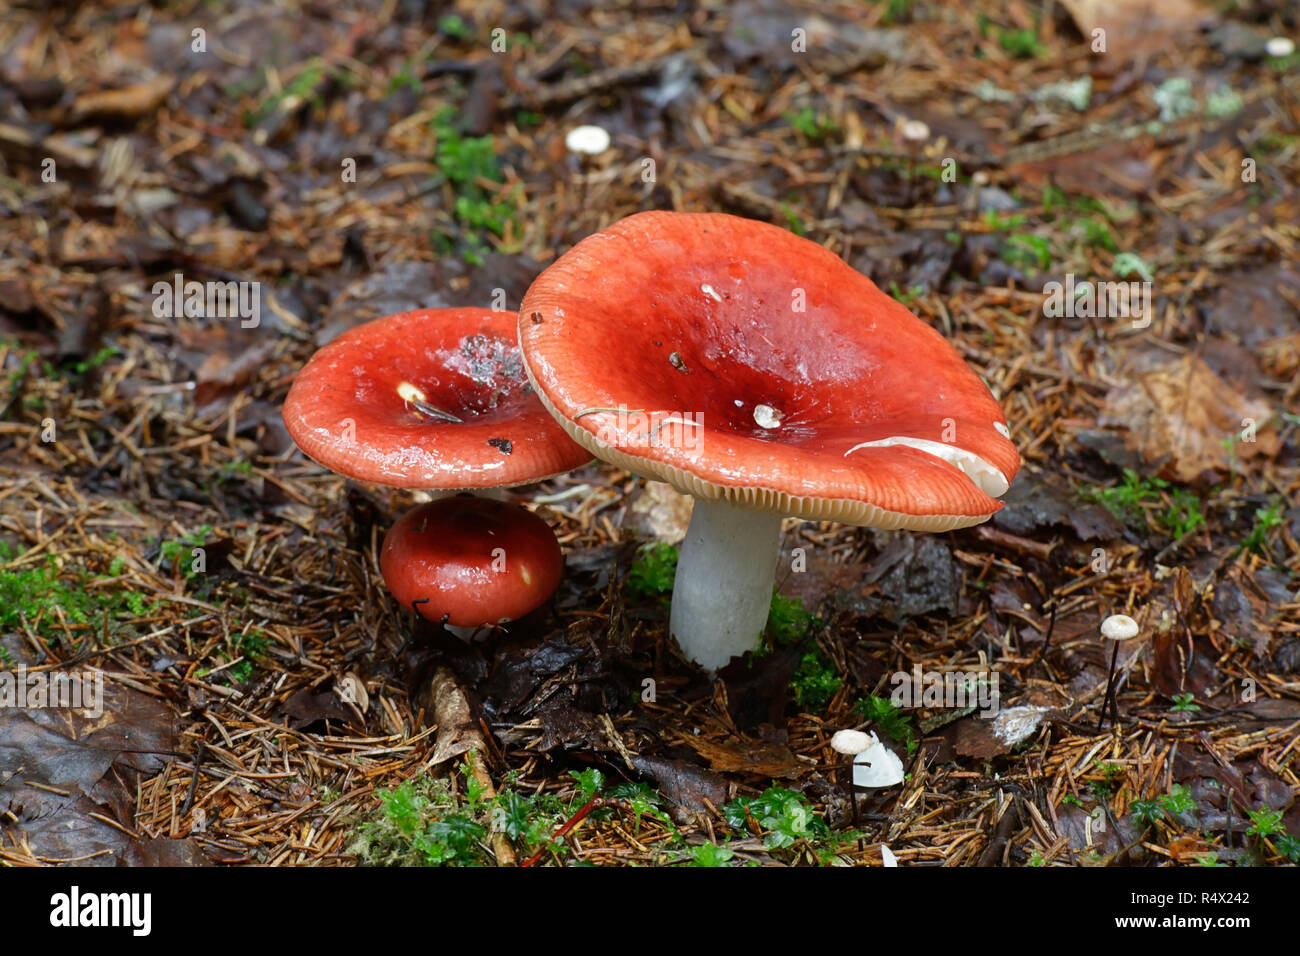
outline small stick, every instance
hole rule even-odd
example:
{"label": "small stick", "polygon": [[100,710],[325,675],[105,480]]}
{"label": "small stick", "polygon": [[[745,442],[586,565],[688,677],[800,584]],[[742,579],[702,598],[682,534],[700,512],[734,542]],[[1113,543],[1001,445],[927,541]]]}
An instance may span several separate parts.
{"label": "small stick", "polygon": [[1108,708],[1112,709],[1112,727],[1117,723],[1113,693],[1115,673],[1119,649],[1119,642],[1115,641],[1113,645],[1109,668],[1109,672],[1106,690],[1099,712],[1096,731],[1100,732]]}
{"label": "small stick", "polygon": [[180,811],[181,816],[187,814],[192,807],[195,799],[200,773],[200,765],[204,756],[205,746],[204,740],[199,739],[194,758],[194,768],[191,782],[186,799]]}

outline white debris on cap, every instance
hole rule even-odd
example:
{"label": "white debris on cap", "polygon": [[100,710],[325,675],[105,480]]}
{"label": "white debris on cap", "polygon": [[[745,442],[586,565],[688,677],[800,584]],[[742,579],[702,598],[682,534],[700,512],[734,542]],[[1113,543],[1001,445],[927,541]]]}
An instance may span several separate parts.
{"label": "white debris on cap", "polygon": [[771,406],[764,404],[759,404],[754,407],[753,416],[756,423],[761,427],[767,429],[776,428],[780,426],[782,417],[781,413],[776,409]]}
{"label": "white debris on cap", "polygon": [[1126,615],[1113,615],[1108,617],[1102,622],[1101,631],[1103,637],[1113,640],[1127,640],[1136,636],[1139,631],[1138,622]]}
{"label": "white debris on cap", "polygon": [[1005,438],[1010,438],[1010,432],[1008,427],[1000,422],[994,422],[993,426],[996,431]]}
{"label": "white debris on cap", "polygon": [[912,119],[904,122],[901,129],[904,139],[915,142],[926,141],[930,136],[930,130],[927,124],[919,120]]}
{"label": "white debris on cap", "polygon": [[419,387],[406,381],[402,381],[398,385],[396,389],[398,396],[405,402],[426,401],[426,395]]}
{"label": "white debris on cap", "polygon": [[831,737],[830,744],[833,750],[846,755],[858,755],[873,745],[873,736],[860,731],[847,729],[838,731]]}
{"label": "white debris on cap", "polygon": [[872,788],[880,788],[892,786],[902,782],[904,778],[902,762],[898,756],[879,742],[875,734],[870,734],[871,745],[854,758],[853,783],[855,787]]}
{"label": "white debris on cap", "polygon": [[611,138],[609,133],[601,127],[590,125],[583,125],[570,130],[565,138],[565,146],[571,153],[595,156],[604,152],[611,146]]}
{"label": "white debris on cap", "polygon": [[1028,738],[1040,725],[1044,714],[1050,709],[1029,704],[1001,710],[993,719],[991,728],[995,737],[1008,747],[1013,747]]}
{"label": "white debris on cap", "polygon": [[1009,482],[1004,474],[993,465],[972,452],[953,444],[906,436],[893,436],[886,438],[859,443],[845,452],[845,457],[863,448],[900,446],[913,448],[948,462],[962,472],[989,497],[998,498],[1008,490]]}
{"label": "white debris on cap", "polygon": [[887,845],[881,844],[880,848],[882,860],[882,866],[888,868],[897,868],[898,864],[896,856]]}
{"label": "white debris on cap", "polygon": [[1293,40],[1287,37],[1278,36],[1269,39],[1265,46],[1265,51],[1269,57],[1280,58],[1289,56],[1295,52],[1296,46]]}

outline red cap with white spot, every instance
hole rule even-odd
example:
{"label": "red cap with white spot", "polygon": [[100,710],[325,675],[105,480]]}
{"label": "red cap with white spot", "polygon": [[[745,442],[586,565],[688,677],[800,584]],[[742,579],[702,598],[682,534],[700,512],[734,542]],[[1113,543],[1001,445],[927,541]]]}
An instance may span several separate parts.
{"label": "red cap with white spot", "polygon": [[540,400],[575,440],[598,457],[694,495],[694,513],[678,566],[670,628],[691,658],[714,669],[754,646],[767,616],[782,515],[888,528],[942,531],[981,523],[995,512],[1020,463],[1001,408],[989,390],[943,337],[827,249],[770,224],[725,215],[648,212],[627,217],[578,243],[532,283],[520,307],[519,336],[524,362]]}
{"label": "red cap with white spot", "polygon": [[570,439],[539,402],[523,372],[517,341],[517,313],[476,308],[418,310],[381,318],[349,330],[319,350],[297,376],[284,403],[283,418],[290,435],[307,455],[333,471],[356,479],[395,487],[433,489],[479,489],[524,484],[569,471],[589,461],[592,456]]}

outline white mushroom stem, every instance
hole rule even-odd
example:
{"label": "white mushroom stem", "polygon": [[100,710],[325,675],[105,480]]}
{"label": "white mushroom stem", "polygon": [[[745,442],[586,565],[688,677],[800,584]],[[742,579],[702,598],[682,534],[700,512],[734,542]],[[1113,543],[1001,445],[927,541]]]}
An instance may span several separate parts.
{"label": "white mushroom stem", "polygon": [[690,524],[680,550],[672,598],[670,632],[688,658],[713,672],[727,664],[729,660],[756,648],[769,614],[780,541],[781,515],[735,507],[726,502],[695,498]]}

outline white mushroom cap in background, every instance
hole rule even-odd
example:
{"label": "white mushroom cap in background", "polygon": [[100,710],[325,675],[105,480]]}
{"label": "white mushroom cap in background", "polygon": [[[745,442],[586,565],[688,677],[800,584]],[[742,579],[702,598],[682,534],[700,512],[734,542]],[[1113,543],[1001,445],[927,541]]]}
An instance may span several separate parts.
{"label": "white mushroom cap in background", "polygon": [[1265,46],[1265,51],[1269,57],[1280,58],[1289,56],[1295,52],[1296,46],[1294,42],[1290,38],[1282,36],[1278,36],[1269,39]]}
{"label": "white mushroom cap in background", "polygon": [[871,745],[855,757],[853,771],[853,783],[855,787],[872,788],[881,788],[896,785],[904,780],[903,766],[899,757],[881,743],[875,734],[870,734]]}
{"label": "white mushroom cap in background", "polygon": [[930,135],[930,130],[927,124],[921,120],[913,119],[909,119],[902,124],[901,131],[904,139],[914,142],[920,142],[929,139]]}
{"label": "white mushroom cap in background", "polygon": [[896,856],[887,845],[881,844],[880,848],[882,860],[882,866],[888,868],[896,868],[898,864]]}
{"label": "white mushroom cap in background", "polygon": [[565,145],[569,152],[581,155],[596,156],[606,151],[611,146],[611,138],[609,133],[603,128],[593,125],[583,125],[570,130],[565,136]]}
{"label": "white mushroom cap in background", "polygon": [[1107,639],[1120,641],[1130,639],[1138,635],[1139,629],[1137,622],[1132,618],[1126,615],[1111,615],[1102,622],[1101,633]]}
{"label": "white mushroom cap in background", "polygon": [[838,731],[833,735],[830,741],[830,746],[839,753],[849,755],[857,755],[871,747],[875,739],[872,735],[856,730],[847,729]]}

